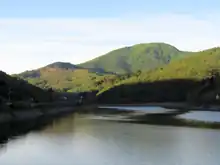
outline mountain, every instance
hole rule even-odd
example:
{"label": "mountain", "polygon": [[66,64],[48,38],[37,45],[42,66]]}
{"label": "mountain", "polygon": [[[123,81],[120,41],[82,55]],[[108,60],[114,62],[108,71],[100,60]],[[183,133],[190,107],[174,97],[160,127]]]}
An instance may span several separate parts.
{"label": "mountain", "polygon": [[[99,94],[101,98],[106,98],[103,100],[107,100],[110,98],[114,98],[116,102],[121,99],[127,99],[131,101],[137,100],[142,101],[183,101],[187,96],[190,93],[194,92],[195,95],[203,95],[198,93],[202,90],[204,86],[202,85],[204,80],[209,80],[212,75],[220,75],[220,48],[213,48],[211,49],[189,54],[187,57],[178,60],[172,61],[167,65],[155,69],[150,71],[144,72],[139,72],[125,78],[118,77],[114,82],[115,82],[113,86],[103,89]],[[215,83],[216,84],[213,88],[212,86],[205,92],[209,94],[204,97],[208,98],[212,98],[212,101],[215,100],[216,92],[220,92],[220,81],[219,76]]]}
{"label": "mountain", "polygon": [[11,91],[11,100],[17,101],[18,100],[30,100],[30,98],[34,98],[39,101],[48,101],[50,96],[48,92],[41,89],[37,87],[27,83],[27,82],[18,78],[12,77],[1,71],[0,72],[0,99],[3,100],[8,100],[9,96],[9,91]]}
{"label": "mountain", "polygon": [[51,87],[58,90],[58,91],[67,92],[78,92],[92,90],[96,90],[98,89],[97,82],[101,81],[104,77],[109,77],[114,76],[114,74],[106,72],[102,71],[104,70],[93,68],[95,69],[89,69],[74,65],[70,63],[56,62],[35,70],[23,72],[23,73],[15,75],[14,76],[25,80],[32,84],[42,88],[49,88]]}
{"label": "mountain", "polygon": [[57,62],[50,64],[44,67],[34,70],[30,71],[26,71],[15,76],[18,76],[24,79],[33,78],[40,78],[42,73],[43,72],[49,70],[72,70],[79,69],[81,68],[77,66],[70,63],[62,62]]}
{"label": "mountain", "polygon": [[157,68],[157,67],[165,65],[170,63],[172,60],[177,59],[181,57],[183,57],[189,52],[185,52],[181,51],[174,47],[168,44],[162,43],[149,43],[147,44],[138,44],[130,47],[126,47],[115,50],[108,53],[104,55],[87,62],[78,65],[79,67],[88,68],[93,68],[100,69],[111,72],[123,74],[126,73],[131,73],[135,72],[139,70],[145,70],[145,71]]}
{"label": "mountain", "polygon": [[79,67],[73,64],[66,62],[57,62],[50,64],[45,67],[48,68],[53,68],[68,69],[73,69],[71,70],[76,69],[81,69],[81,67]]}
{"label": "mountain", "polygon": [[111,86],[116,76],[115,73],[124,74],[137,72],[135,71],[140,70],[148,70],[157,68],[157,67],[169,64],[172,60],[178,59],[186,55],[188,53],[179,50],[173,46],[163,43],[150,43],[148,44],[140,44],[129,47],[121,48],[113,51],[105,55],[80,65],[74,65],[70,63],[64,62],[59,62],[53,63],[41,68],[35,70],[29,71],[24,72],[15,76],[23,79],[27,81],[32,84],[42,88],[47,88],[52,87],[60,91],[64,91],[75,92],[91,90],[99,90],[106,86]]}
{"label": "mountain", "polygon": [[200,80],[210,75],[210,72],[214,71],[219,72],[220,62],[220,48],[216,47],[218,48],[214,48],[194,53],[189,54],[188,56],[179,60],[173,61],[168,65],[161,67],[149,72],[146,72],[140,75],[142,81],[151,81],[169,79],[193,79]]}

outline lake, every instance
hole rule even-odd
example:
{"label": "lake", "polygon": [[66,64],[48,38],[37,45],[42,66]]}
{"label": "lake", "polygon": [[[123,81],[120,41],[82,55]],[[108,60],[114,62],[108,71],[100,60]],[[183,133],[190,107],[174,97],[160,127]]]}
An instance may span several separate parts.
{"label": "lake", "polygon": [[216,112],[202,111],[191,111],[193,112],[189,112],[185,114],[180,115],[179,117],[183,119],[195,120],[198,121],[213,122],[220,122],[220,112]]}
{"label": "lake", "polygon": [[170,110],[162,107],[154,106],[100,106],[99,108],[115,109],[121,110],[134,111],[140,111],[150,113],[162,113],[172,111],[174,110]]}
{"label": "lake", "polygon": [[220,159],[220,130],[187,128],[183,127],[155,126],[142,124],[122,123],[112,121],[84,119],[80,118],[75,115],[71,115],[58,120],[54,120],[52,123],[41,130],[28,133],[25,135],[14,138],[1,146],[0,151],[0,164],[3,165],[73,165],[219,165]]}
{"label": "lake", "polygon": [[[182,119],[199,121],[210,122],[220,122],[220,112],[212,111],[195,111],[189,110],[189,111],[180,115],[178,115],[175,117]],[[98,108],[101,108],[114,109],[130,111],[140,112],[144,112],[145,114],[149,114],[168,113],[177,111],[178,109],[177,110],[173,109],[169,109],[161,107],[153,106],[102,106]]]}

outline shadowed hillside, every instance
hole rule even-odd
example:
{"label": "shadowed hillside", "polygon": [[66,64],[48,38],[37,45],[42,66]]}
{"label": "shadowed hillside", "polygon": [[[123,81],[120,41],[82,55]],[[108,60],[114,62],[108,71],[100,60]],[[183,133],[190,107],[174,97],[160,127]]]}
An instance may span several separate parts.
{"label": "shadowed hillside", "polygon": [[204,80],[186,79],[178,79],[162,80],[151,82],[140,83],[128,84],[124,84],[116,86],[98,95],[98,102],[103,103],[112,104],[110,103],[119,104],[145,103],[154,102],[187,102],[191,104],[220,104],[220,100],[215,97],[220,94],[220,84],[219,86],[220,76],[208,78]]}
{"label": "shadowed hillside", "polygon": [[31,99],[32,98],[33,98],[38,101],[49,101],[50,95],[47,91],[45,91],[26,82],[22,80],[17,78],[11,77],[5,73],[4,72],[0,72],[0,98],[3,100],[8,100],[9,98],[9,92],[10,94],[10,99],[13,101],[25,100],[26,101]]}
{"label": "shadowed hillside", "polygon": [[[107,100],[108,97],[110,101],[111,100],[130,101],[150,102],[153,101],[185,101],[187,96],[194,100],[199,100],[205,102],[208,100],[215,100],[216,95],[219,94],[220,82],[219,76],[220,72],[219,68],[220,64],[220,47],[211,49],[195,53],[185,58],[176,61],[172,61],[169,65],[146,72],[138,72],[135,74],[131,75],[124,79],[120,79],[112,87],[108,87],[104,89],[99,92],[100,97],[100,101]],[[215,84],[213,86],[207,85],[209,86],[201,85],[203,81],[208,79],[213,76],[213,74],[218,76],[215,80]],[[199,94],[201,97],[198,98]]]}
{"label": "shadowed hillside", "polygon": [[124,84],[117,86],[114,87],[102,93],[98,96],[98,101],[101,103],[137,103],[158,102],[180,102],[185,101],[187,100],[187,96],[189,92],[199,86],[199,82],[198,81],[190,80],[178,79],[175,79],[171,80],[165,80],[150,82],[140,83],[128,84]]}
{"label": "shadowed hillside", "polygon": [[[123,79],[119,79],[116,84],[113,84],[116,86],[122,84],[136,84],[142,82],[142,83],[149,82],[161,81],[166,80],[179,79],[192,80],[190,79],[197,80],[201,80],[210,77],[212,70],[215,70],[220,73],[218,67],[219,69],[220,63],[220,48],[215,48],[191,54],[190,54],[186,57],[182,59],[170,62],[168,65],[161,67],[155,69],[147,72],[142,71],[138,71],[137,73],[127,76],[127,78]],[[101,93],[110,88],[106,88],[99,92]]]}

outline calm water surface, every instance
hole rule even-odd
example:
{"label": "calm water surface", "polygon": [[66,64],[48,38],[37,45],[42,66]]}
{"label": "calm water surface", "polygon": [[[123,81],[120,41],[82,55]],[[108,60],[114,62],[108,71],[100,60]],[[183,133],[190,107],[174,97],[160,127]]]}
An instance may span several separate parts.
{"label": "calm water surface", "polygon": [[0,164],[3,165],[84,165],[219,165],[220,159],[220,130],[203,129],[199,129],[179,127],[167,127],[125,123],[121,123],[99,120],[79,119],[73,115],[53,122],[52,124],[41,131],[30,133],[13,140],[2,146],[0,154]]}
{"label": "calm water surface", "polygon": [[[190,112],[177,116],[178,118],[194,120],[200,121],[213,122],[220,122],[220,112],[206,111],[188,111]],[[157,113],[165,113],[173,111],[176,111],[173,109],[167,109],[162,107],[152,106],[107,106],[105,107],[99,107],[101,108],[118,109],[123,110],[142,111],[150,114]]]}
{"label": "calm water surface", "polygon": [[143,111],[149,113],[159,113],[163,112],[174,111],[172,110],[166,109],[162,107],[152,106],[101,106],[98,108],[102,108],[115,109],[126,110],[130,111],[128,110],[137,111]]}
{"label": "calm water surface", "polygon": [[192,111],[194,112],[190,112],[179,116],[180,118],[194,120],[202,121],[211,122],[220,122],[220,112],[216,112],[200,111]]}

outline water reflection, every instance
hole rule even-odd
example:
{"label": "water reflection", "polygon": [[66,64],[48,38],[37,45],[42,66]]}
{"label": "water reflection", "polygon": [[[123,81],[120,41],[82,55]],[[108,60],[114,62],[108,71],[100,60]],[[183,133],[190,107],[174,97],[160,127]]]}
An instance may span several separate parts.
{"label": "water reflection", "polygon": [[160,113],[172,111],[172,110],[167,109],[162,107],[154,106],[100,106],[99,108],[115,109],[121,110],[136,111],[143,111],[149,113]]}
{"label": "water reflection", "polygon": [[57,120],[43,130],[38,132],[34,132],[15,140],[11,141],[5,146],[6,150],[0,156],[0,164],[9,165],[22,165],[26,164],[37,165],[49,165],[54,164],[71,165],[73,164],[82,165],[135,165],[133,164],[142,165],[193,165],[197,164],[202,165],[218,165],[220,160],[220,131],[216,130],[183,128],[181,127],[172,127],[154,126],[125,123],[121,123],[98,120],[81,119],[74,115],[58,120]]}
{"label": "water reflection", "polygon": [[200,111],[194,111],[184,114],[180,115],[179,118],[186,119],[195,120],[209,122],[220,122],[220,112],[216,112]]}

